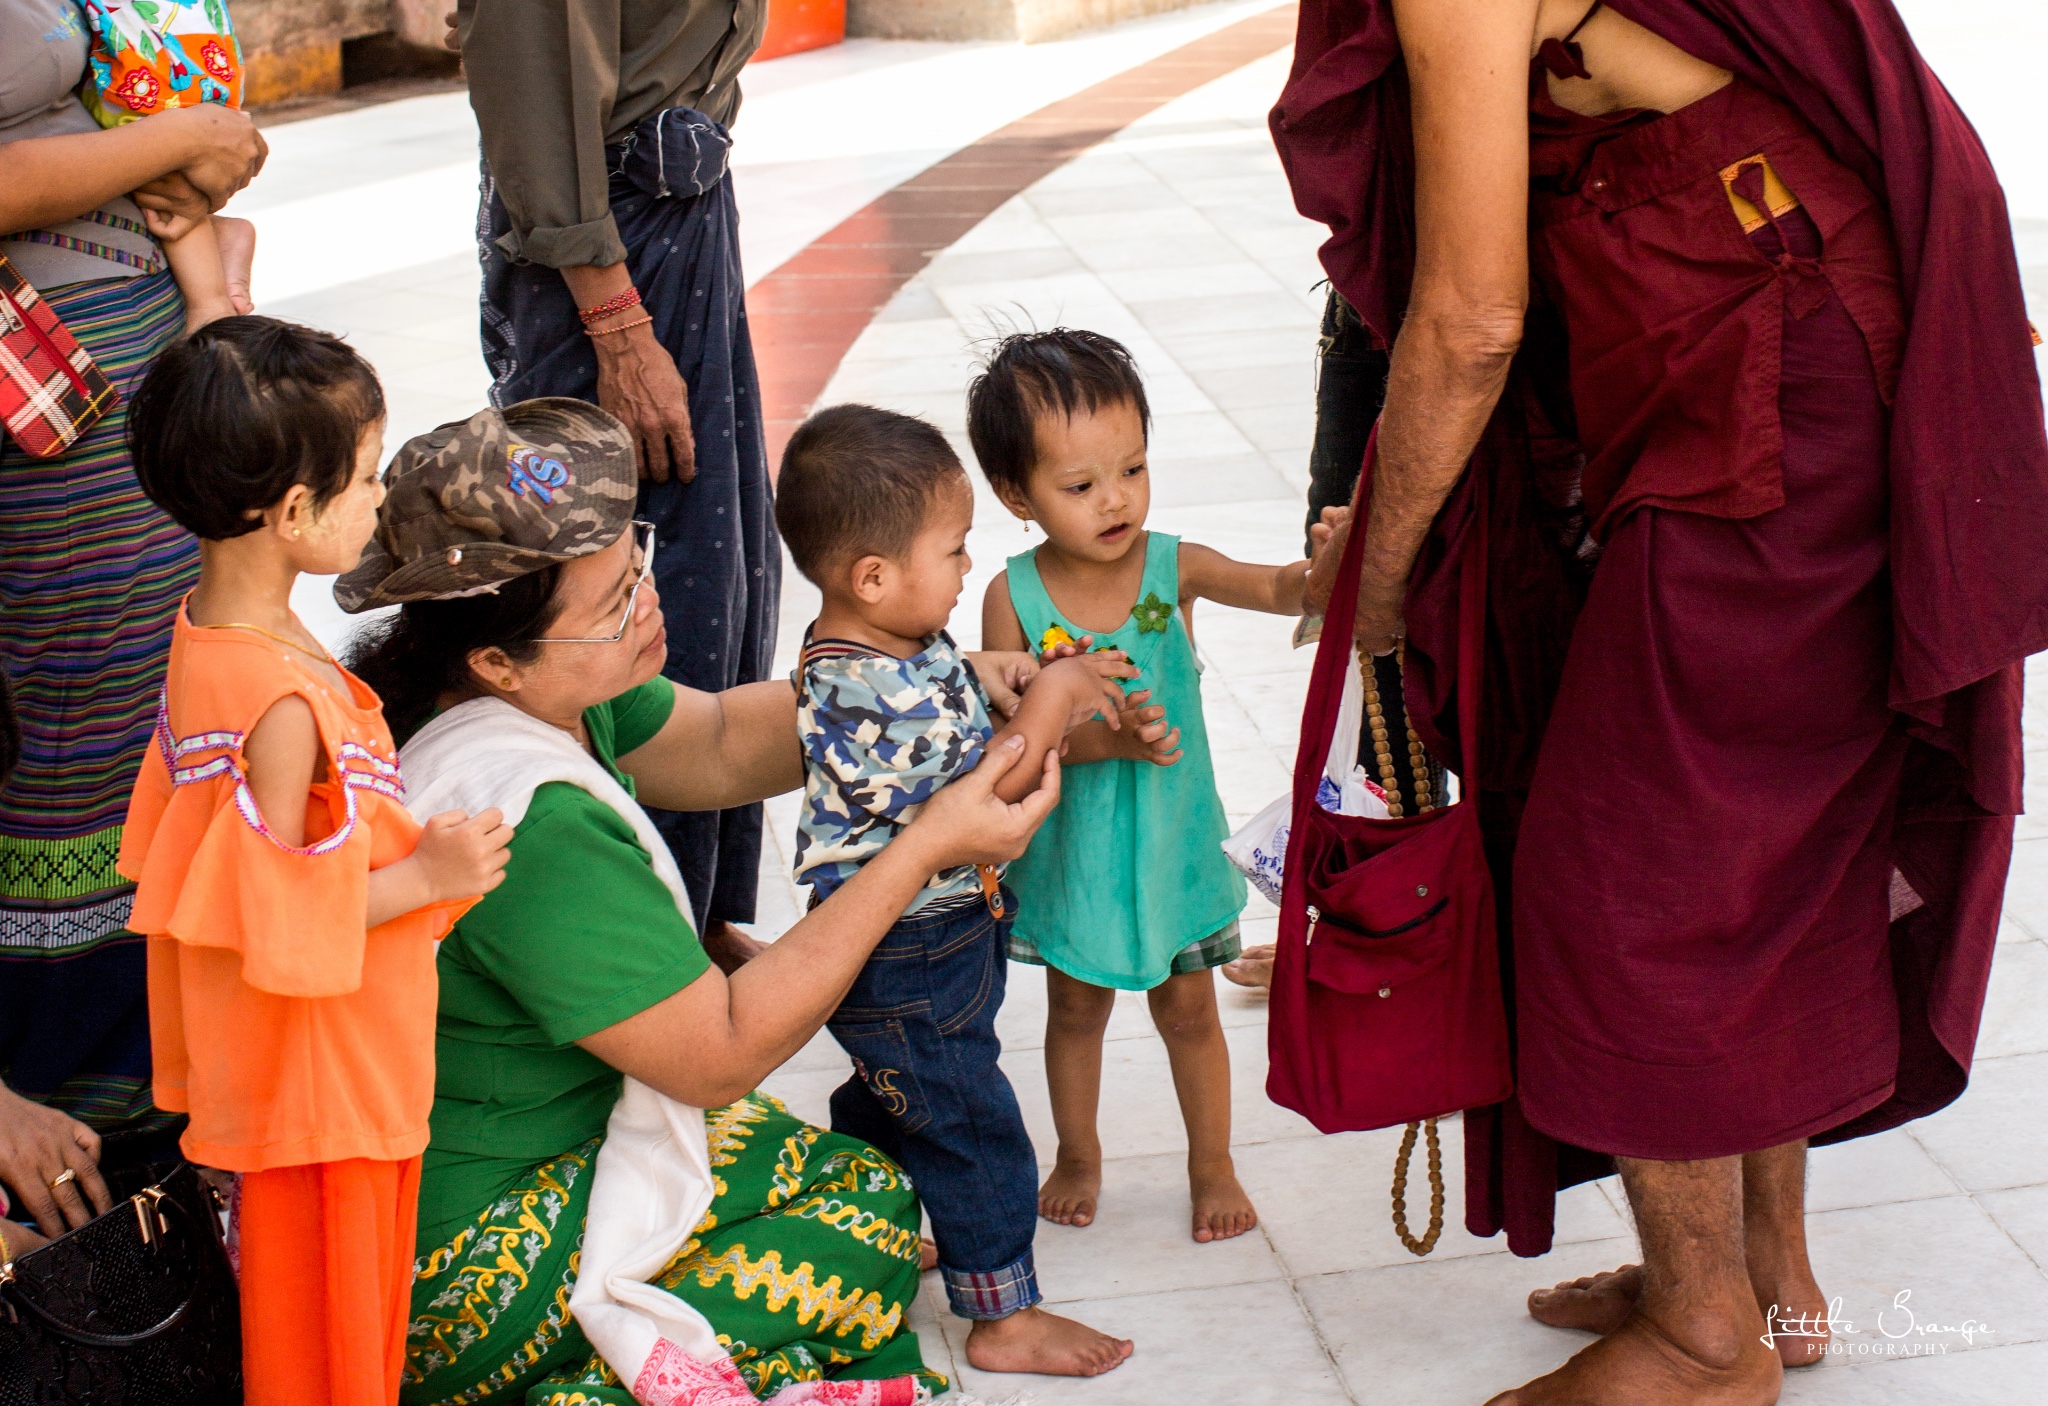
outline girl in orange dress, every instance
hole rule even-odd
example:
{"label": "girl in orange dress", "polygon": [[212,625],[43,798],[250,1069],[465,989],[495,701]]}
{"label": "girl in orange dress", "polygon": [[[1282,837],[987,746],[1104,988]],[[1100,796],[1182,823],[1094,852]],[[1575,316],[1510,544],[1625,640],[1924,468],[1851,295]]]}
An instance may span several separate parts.
{"label": "girl in orange dress", "polygon": [[147,936],[155,1096],[160,1107],[190,1113],[182,1149],[195,1162],[242,1173],[239,1219],[244,1368],[249,1406],[389,1406],[396,1402],[409,1297],[419,1170],[432,1102],[437,940],[472,901],[499,882],[511,833],[496,812],[438,814],[421,826],[405,811],[396,751],[374,692],[337,664],[289,608],[299,573],[334,574],[353,566],[376,526],[384,403],[374,372],[339,339],[271,319],[241,316],[215,322],[164,352],[129,411],[136,472],[147,495],[200,539],[201,577],[177,618],[156,741],[132,798],[118,867],[138,884],[131,926]]}

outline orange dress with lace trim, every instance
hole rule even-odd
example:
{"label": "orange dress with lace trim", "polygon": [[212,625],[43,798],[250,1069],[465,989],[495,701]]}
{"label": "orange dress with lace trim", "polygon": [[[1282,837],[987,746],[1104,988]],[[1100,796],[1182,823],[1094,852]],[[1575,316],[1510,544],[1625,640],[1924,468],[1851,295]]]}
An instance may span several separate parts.
{"label": "orange dress with lace trim", "polygon": [[[422,1152],[428,1141],[437,996],[435,943],[475,899],[432,905],[366,930],[368,874],[410,855],[422,830],[405,809],[396,751],[373,690],[345,671],[347,699],[285,647],[256,633],[193,626],[180,606],[155,744],[144,763],[128,813],[118,868],[138,885],[130,926],[147,937],[155,1102],[192,1115],[182,1148],[196,1162],[242,1172],[351,1159],[404,1160]],[[304,847],[287,848],[268,829],[247,784],[243,742],[267,709],[288,694],[304,698],[316,717],[327,772],[308,794]]]}

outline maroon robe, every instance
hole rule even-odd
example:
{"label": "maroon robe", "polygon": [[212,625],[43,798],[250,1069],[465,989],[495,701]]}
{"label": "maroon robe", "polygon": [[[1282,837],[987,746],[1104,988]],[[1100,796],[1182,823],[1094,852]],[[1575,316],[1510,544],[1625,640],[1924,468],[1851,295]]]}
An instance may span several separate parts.
{"label": "maroon robe", "polygon": [[[1823,1142],[1881,1130],[1942,1107],[1964,1088],[1993,948],[2020,789],[2019,660],[2048,645],[2048,443],[2004,202],[1980,145],[1883,0],[1609,0],[1613,8],[1740,78],[1705,104],[1625,131],[1532,203],[1536,304],[1511,384],[1473,462],[1494,480],[1493,564],[1483,752],[1474,769],[1504,894],[1503,956],[1517,983],[1519,1099],[1467,1115],[1467,1225],[1529,1255],[1549,1248],[1554,1189],[1605,1170],[1606,1155],[1723,1156],[1806,1135]],[[1271,124],[1301,211],[1331,226],[1324,267],[1383,343],[1397,334],[1414,262],[1407,85],[1387,0],[1306,0],[1292,75]],[[1460,491],[1425,546],[1409,596],[1410,702],[1418,724],[1449,717]],[[1805,208],[1744,247],[1714,170],[1751,152],[1767,149]],[[1601,555],[1589,572],[1572,550],[1591,527]],[[1640,303],[1668,295],[1681,337]],[[1433,749],[1455,758],[1443,726],[1423,727]]]}

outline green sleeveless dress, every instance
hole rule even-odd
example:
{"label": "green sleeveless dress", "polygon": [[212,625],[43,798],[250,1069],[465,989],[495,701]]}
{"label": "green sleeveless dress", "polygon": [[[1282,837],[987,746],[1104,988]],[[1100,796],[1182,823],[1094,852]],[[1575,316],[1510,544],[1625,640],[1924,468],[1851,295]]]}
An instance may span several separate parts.
{"label": "green sleeveless dress", "polygon": [[[1011,956],[1045,962],[1089,984],[1131,990],[1150,990],[1179,970],[1200,969],[1236,955],[1235,950],[1207,954],[1191,966],[1175,963],[1183,949],[1227,933],[1233,950],[1236,922],[1247,902],[1247,884],[1220,849],[1229,831],[1215,782],[1200,697],[1200,667],[1179,610],[1178,537],[1148,533],[1144,573],[1133,615],[1113,633],[1096,635],[1097,645],[1123,650],[1142,673],[1125,687],[1152,690],[1152,699],[1181,731],[1182,760],[1170,767],[1122,758],[1079,765],[1064,771],[1062,799],[1006,877],[1019,899]],[[1034,653],[1054,625],[1075,638],[1086,632],[1060,615],[1043,585],[1032,551],[1007,559],[1011,602]]]}

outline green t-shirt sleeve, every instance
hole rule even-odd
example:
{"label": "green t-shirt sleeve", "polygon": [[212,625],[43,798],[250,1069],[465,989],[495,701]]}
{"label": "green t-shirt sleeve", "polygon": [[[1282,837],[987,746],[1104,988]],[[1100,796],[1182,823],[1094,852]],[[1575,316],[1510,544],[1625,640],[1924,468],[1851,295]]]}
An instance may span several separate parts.
{"label": "green t-shirt sleeve", "polygon": [[700,977],[711,965],[693,929],[621,816],[578,786],[556,782],[539,786],[511,842],[504,882],[461,921],[466,960],[493,979],[525,1010],[546,1039],[561,1047],[619,1022],[664,1000]]}
{"label": "green t-shirt sleeve", "polygon": [[675,707],[675,687],[667,678],[658,676],[601,706],[610,712],[613,731],[613,756],[617,757],[636,750],[653,739],[667,722]]}

